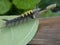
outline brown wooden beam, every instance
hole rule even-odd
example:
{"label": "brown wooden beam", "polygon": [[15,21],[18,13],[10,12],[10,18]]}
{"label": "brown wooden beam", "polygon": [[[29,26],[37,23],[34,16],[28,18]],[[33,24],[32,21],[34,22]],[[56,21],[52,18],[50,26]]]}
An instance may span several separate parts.
{"label": "brown wooden beam", "polygon": [[54,18],[50,18],[40,19],[40,23],[38,29],[38,30],[35,36],[32,40],[32,41],[28,43],[30,44],[34,44],[37,45],[37,44],[41,45],[39,44],[44,45],[54,45],[59,44],[60,45],[60,17],[52,17]]}

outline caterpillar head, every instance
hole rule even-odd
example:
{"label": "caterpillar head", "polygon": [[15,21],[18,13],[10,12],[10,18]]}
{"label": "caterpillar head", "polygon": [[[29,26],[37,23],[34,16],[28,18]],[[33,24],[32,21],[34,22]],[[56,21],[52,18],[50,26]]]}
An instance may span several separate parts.
{"label": "caterpillar head", "polygon": [[38,18],[40,10],[42,9],[38,8],[37,9],[33,9],[33,16],[34,18]]}

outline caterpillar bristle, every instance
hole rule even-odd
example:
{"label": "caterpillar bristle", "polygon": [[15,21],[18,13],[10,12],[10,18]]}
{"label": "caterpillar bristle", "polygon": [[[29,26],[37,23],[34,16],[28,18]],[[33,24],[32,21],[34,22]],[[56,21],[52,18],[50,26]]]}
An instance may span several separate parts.
{"label": "caterpillar bristle", "polygon": [[33,10],[31,10],[26,12],[29,14],[33,13]]}
{"label": "caterpillar bristle", "polygon": [[33,10],[30,10],[31,13],[33,13]]}
{"label": "caterpillar bristle", "polygon": [[25,12],[24,15],[28,16],[28,12]]}
{"label": "caterpillar bristle", "polygon": [[22,17],[24,17],[24,14],[21,14]]}
{"label": "caterpillar bristle", "polygon": [[3,19],[1,20],[8,21],[7,19]]}
{"label": "caterpillar bristle", "polygon": [[35,15],[33,14],[39,11],[38,9],[33,9],[35,10],[30,10],[22,14],[18,17],[10,20],[4,19],[2,20],[6,21],[5,24],[7,27],[13,25],[15,25],[19,23],[25,19],[28,20],[27,18],[35,19],[34,18]]}

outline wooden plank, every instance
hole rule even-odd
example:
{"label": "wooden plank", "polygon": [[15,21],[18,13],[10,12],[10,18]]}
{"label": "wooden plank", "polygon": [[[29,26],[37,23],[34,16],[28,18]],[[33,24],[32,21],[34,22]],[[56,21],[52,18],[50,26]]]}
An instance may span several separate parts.
{"label": "wooden plank", "polygon": [[56,44],[60,45],[60,17],[53,17],[55,18],[51,18],[41,19],[40,22],[38,29],[38,30],[35,36],[32,40],[32,41],[28,43],[30,44],[36,44],[34,45],[38,44],[41,45],[39,44],[44,45],[58,45]]}

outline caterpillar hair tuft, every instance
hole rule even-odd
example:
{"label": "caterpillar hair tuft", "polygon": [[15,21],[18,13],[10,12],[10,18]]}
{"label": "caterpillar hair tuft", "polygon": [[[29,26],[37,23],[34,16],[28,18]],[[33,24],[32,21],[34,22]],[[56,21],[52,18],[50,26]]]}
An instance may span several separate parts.
{"label": "caterpillar hair tuft", "polygon": [[7,26],[7,27],[11,25],[15,25],[17,23],[21,23],[19,22],[27,18],[29,18],[34,19],[38,13],[36,13],[40,11],[40,8],[38,8],[36,9],[30,10],[26,12],[25,12],[18,17],[15,18],[10,20],[4,19],[2,20],[5,21],[5,26]]}

